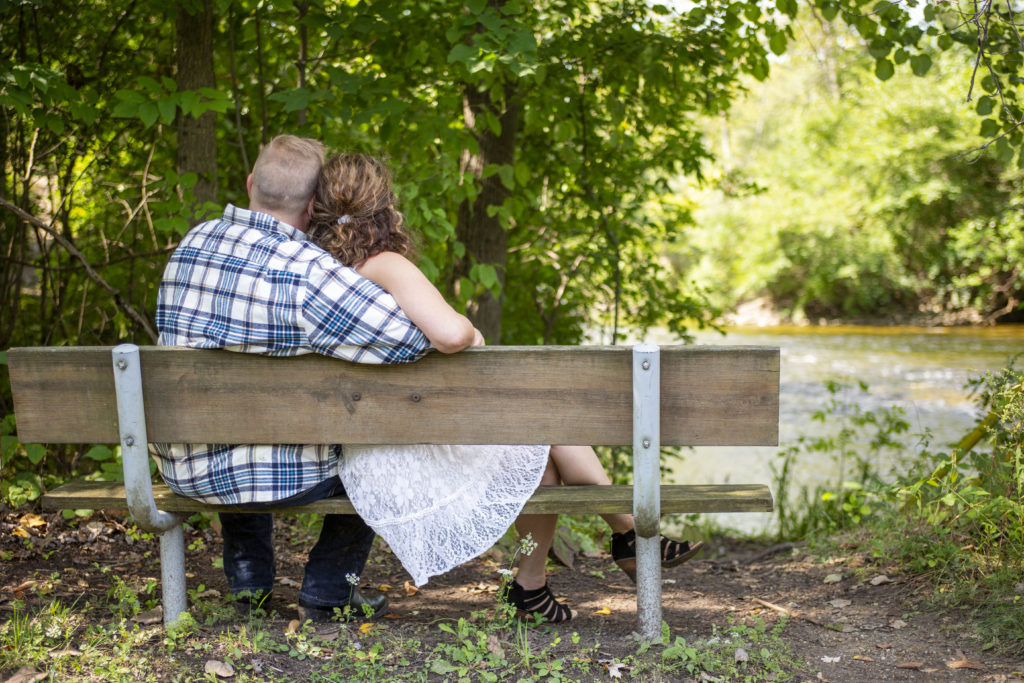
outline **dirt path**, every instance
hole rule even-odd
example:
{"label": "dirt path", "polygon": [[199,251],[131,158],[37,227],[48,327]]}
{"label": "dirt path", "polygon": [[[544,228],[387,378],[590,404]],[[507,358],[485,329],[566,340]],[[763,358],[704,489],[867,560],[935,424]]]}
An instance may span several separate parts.
{"label": "dirt path", "polygon": [[[892,569],[871,564],[853,549],[845,557],[817,560],[798,547],[754,548],[718,539],[714,559],[698,559],[664,573],[664,618],[673,634],[696,644],[735,623],[777,622],[785,612],[790,617],[780,636],[792,652],[791,666],[798,680],[855,681],[884,680],[949,681],[1024,681],[1024,662],[987,653],[960,615],[924,612],[920,598],[927,587],[896,575]],[[7,513],[0,518],[0,623],[9,618],[15,599],[42,606],[53,599],[101,602],[108,600],[112,581],[105,567],[138,588],[159,576],[155,540],[133,540],[117,517],[94,518],[73,530],[57,515],[43,515],[35,527],[26,524],[22,515]],[[397,633],[415,631],[421,640],[427,626],[490,608],[495,602],[500,568],[508,562],[498,549],[431,582],[415,593],[405,587],[409,578],[386,548],[376,546],[362,583],[368,591],[384,586],[391,601],[392,618],[381,622]],[[584,642],[601,643],[600,653],[614,658],[635,654],[635,598],[631,584],[603,552],[577,558],[576,568],[558,567],[549,579],[555,593],[568,599],[577,616],[558,632],[577,633]],[[307,540],[304,528],[278,526],[278,581],[270,606],[284,627],[292,618]],[[213,597],[227,591],[222,571],[215,566],[220,549],[216,533],[208,529],[188,534],[189,589],[204,585]],[[49,581],[49,590],[37,590]]]}

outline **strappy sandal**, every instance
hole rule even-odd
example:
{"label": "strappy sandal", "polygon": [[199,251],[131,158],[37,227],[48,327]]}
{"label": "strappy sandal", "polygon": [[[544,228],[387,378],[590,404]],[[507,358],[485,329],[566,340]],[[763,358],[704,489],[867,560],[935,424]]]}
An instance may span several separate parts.
{"label": "strappy sandal", "polygon": [[[622,571],[627,574],[634,583],[636,582],[636,568],[635,529],[624,533],[613,533],[611,541],[611,552],[613,559]],[[703,542],[698,541],[693,543],[687,541],[679,542],[660,536],[661,552],[661,567],[667,568],[679,565],[694,557],[704,546]]]}
{"label": "strappy sandal", "polygon": [[518,619],[531,620],[538,614],[549,623],[562,623],[572,619],[572,612],[569,607],[557,601],[546,583],[541,588],[530,590],[525,589],[513,579],[503,598],[505,602],[516,607]]}

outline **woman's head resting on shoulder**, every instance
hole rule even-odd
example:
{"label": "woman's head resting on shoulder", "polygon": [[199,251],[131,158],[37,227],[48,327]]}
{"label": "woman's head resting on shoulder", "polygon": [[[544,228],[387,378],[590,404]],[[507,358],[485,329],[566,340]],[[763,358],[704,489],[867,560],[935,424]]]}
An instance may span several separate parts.
{"label": "woman's head resting on shoulder", "polygon": [[343,264],[354,267],[376,254],[390,251],[412,258],[414,250],[413,242],[403,228],[404,217],[396,210],[390,171],[381,160],[364,154],[344,153],[332,157],[323,164],[317,185],[312,214],[307,233],[309,238]]}

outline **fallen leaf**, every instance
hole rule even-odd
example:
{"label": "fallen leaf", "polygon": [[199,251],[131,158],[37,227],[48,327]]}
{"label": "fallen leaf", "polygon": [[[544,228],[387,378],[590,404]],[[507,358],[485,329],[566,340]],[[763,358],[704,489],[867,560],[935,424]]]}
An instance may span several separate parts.
{"label": "fallen leaf", "polygon": [[951,669],[963,669],[984,670],[984,667],[980,663],[972,662],[961,654],[961,660],[949,661],[945,662],[946,666]]}
{"label": "fallen leaf", "polygon": [[77,656],[81,656],[83,652],[73,647],[69,647],[59,650],[51,650],[49,653],[50,657],[57,658],[68,656],[76,657]]}
{"label": "fallen leaf", "polygon": [[26,529],[31,528],[46,527],[47,523],[45,519],[39,515],[34,513],[28,513],[19,518],[18,525]]}
{"label": "fallen leaf", "polygon": [[595,611],[594,610],[594,614],[599,615],[610,615],[611,611],[608,607],[604,606]]}
{"label": "fallen leaf", "polygon": [[407,597],[412,597],[418,593],[419,589],[415,586],[409,581],[404,581],[404,589]]}
{"label": "fallen leaf", "polygon": [[401,619],[403,615],[392,612],[387,613],[389,614],[385,614],[383,618],[392,619]]}
{"label": "fallen leaf", "polygon": [[711,675],[706,672],[702,671],[699,680],[706,683],[721,683],[722,679]]}
{"label": "fallen leaf", "polygon": [[301,625],[298,619],[292,619],[284,629],[286,633],[290,634],[294,634],[298,629]]}
{"label": "fallen leaf", "polygon": [[26,580],[14,588],[14,593],[17,594],[21,593],[36,586],[38,582],[34,580]]}
{"label": "fallen leaf", "polygon": [[875,661],[872,657],[861,655],[854,655],[852,659],[857,660],[869,662],[873,662]]}
{"label": "fallen leaf", "polygon": [[24,529],[19,526],[12,531],[12,535],[24,538],[29,538],[30,534]]}
{"label": "fallen leaf", "polygon": [[891,628],[899,630],[909,625],[904,621],[900,619],[894,619],[890,624]]}
{"label": "fallen leaf", "polygon": [[607,664],[607,668],[610,678],[622,678],[622,670],[627,668],[625,664],[617,661],[612,662]]}
{"label": "fallen leaf", "polygon": [[869,582],[872,586],[876,586],[884,584],[894,582],[888,576],[884,575],[878,575],[871,579]]}
{"label": "fallen leaf", "polygon": [[220,591],[215,589],[208,589],[194,595],[193,598],[195,600],[206,598],[215,598],[223,596]]}
{"label": "fallen leaf", "polygon": [[317,635],[326,642],[332,642],[340,637],[341,630],[340,626],[329,626],[323,630],[318,632]]}
{"label": "fallen leaf", "polygon": [[365,622],[360,625],[359,630],[361,633],[366,634],[372,631],[374,627],[374,624],[370,622]]}
{"label": "fallen leaf", "polygon": [[749,655],[744,648],[737,648],[734,654],[734,661],[738,663],[743,662],[749,662]]}
{"label": "fallen leaf", "polygon": [[841,656],[822,656],[821,661],[825,663],[835,663],[840,661]]}
{"label": "fallen leaf", "polygon": [[837,573],[827,575],[822,582],[826,584],[830,584],[839,583],[842,579],[842,575]]}
{"label": "fallen leaf", "polygon": [[846,599],[838,598],[830,601],[829,602],[830,605],[835,608],[841,608],[849,606],[852,604],[852,601]]}
{"label": "fallen leaf", "polygon": [[392,589],[393,587],[392,585],[384,583],[381,584],[377,586],[377,590],[381,592],[385,592]]}
{"label": "fallen leaf", "polygon": [[278,577],[277,580],[281,585],[297,588],[301,588],[301,583],[289,577]]}
{"label": "fallen leaf", "polygon": [[504,650],[499,639],[496,634],[490,634],[487,639],[486,646],[488,651],[493,654],[498,656],[503,659],[505,658]]}
{"label": "fallen leaf", "polygon": [[900,662],[895,664],[895,668],[906,669],[919,669],[923,666],[923,662]]}
{"label": "fallen leaf", "polygon": [[139,613],[132,618],[133,622],[144,625],[150,625],[160,623],[163,619],[163,607],[160,605],[149,610]]}
{"label": "fallen leaf", "polygon": [[883,643],[876,643],[875,646],[876,648],[885,650],[889,649],[893,646],[891,644]]}
{"label": "fallen leaf", "polygon": [[46,678],[48,674],[36,671],[35,668],[29,665],[25,665],[16,671],[11,678],[7,679],[6,683],[35,683]]}
{"label": "fallen leaf", "polygon": [[206,673],[214,675],[221,678],[227,678],[234,675],[234,671],[233,667],[230,663],[217,660],[209,660],[205,663],[204,670]]}

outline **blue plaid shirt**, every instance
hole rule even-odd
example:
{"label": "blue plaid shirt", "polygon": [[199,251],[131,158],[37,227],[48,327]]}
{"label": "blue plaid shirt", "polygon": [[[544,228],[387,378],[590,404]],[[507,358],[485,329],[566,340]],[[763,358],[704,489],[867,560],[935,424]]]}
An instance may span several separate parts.
{"label": "blue plaid shirt", "polygon": [[[344,266],[314,244],[301,231],[266,214],[227,206],[221,219],[197,225],[181,241],[165,269],[159,293],[156,319],[160,345],[223,349],[276,356],[293,356],[313,352],[349,361],[377,364],[407,363],[424,356],[430,344],[385,290]],[[163,478],[174,492],[210,503],[239,504],[276,501],[301,493],[337,473],[339,447],[313,444],[258,445],[208,444],[154,444],[154,454]]]}

